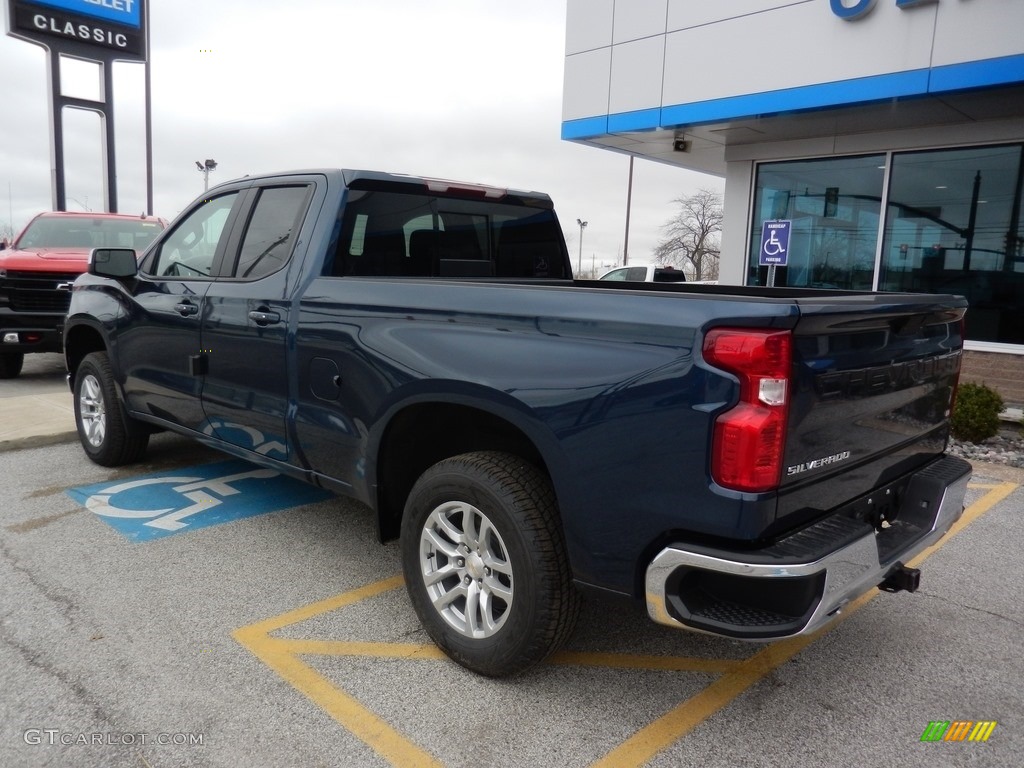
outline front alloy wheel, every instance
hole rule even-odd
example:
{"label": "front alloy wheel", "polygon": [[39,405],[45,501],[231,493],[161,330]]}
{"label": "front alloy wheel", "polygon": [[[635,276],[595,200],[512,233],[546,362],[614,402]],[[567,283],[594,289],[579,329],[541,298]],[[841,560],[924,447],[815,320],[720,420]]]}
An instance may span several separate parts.
{"label": "front alloy wheel", "polygon": [[82,377],[78,398],[78,410],[81,421],[82,437],[94,448],[98,450],[102,447],[106,432],[106,408],[99,382],[94,375],[90,374]]}
{"label": "front alloy wheel", "polygon": [[145,453],[150,433],[145,426],[128,416],[120,401],[108,355],[104,352],[94,352],[84,356],[75,373],[74,386],[74,406],[77,430],[82,447],[91,460],[101,465],[111,467],[131,463],[141,458]]}

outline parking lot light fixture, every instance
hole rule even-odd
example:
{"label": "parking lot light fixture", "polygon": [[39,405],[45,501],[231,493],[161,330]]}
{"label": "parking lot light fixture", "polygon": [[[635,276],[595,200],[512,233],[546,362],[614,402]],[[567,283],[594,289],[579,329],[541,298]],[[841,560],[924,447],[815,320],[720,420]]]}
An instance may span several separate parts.
{"label": "parking lot light fixture", "polygon": [[195,161],[198,170],[204,174],[204,194],[208,189],[208,183],[209,173],[217,168],[217,162],[212,159],[206,159],[205,162]]}
{"label": "parking lot light fixture", "polygon": [[579,255],[578,257],[577,274],[577,280],[581,274],[582,256],[582,251],[583,231],[589,223],[578,218],[577,223],[580,229]]}

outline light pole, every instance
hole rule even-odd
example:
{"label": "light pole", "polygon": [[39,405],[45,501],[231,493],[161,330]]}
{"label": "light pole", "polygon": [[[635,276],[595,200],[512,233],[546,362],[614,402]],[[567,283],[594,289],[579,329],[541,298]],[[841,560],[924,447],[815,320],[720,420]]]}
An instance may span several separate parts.
{"label": "light pole", "polygon": [[623,266],[628,265],[629,230],[633,179],[634,156],[630,154],[629,163],[629,169],[627,191],[626,214],[624,243],[623,254]]}
{"label": "light pole", "polygon": [[208,189],[208,181],[209,173],[217,168],[217,162],[212,159],[206,159],[205,162],[196,161],[197,169],[204,174],[204,194]]}
{"label": "light pole", "polygon": [[578,218],[577,223],[580,229],[580,237],[579,250],[577,274],[577,280],[581,274],[582,268],[581,266],[582,262],[582,250],[583,232],[588,223]]}

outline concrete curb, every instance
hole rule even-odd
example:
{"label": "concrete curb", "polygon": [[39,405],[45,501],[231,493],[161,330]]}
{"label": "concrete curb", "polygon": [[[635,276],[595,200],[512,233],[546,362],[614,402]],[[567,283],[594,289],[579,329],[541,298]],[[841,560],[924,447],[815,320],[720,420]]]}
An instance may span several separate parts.
{"label": "concrete curb", "polygon": [[35,435],[0,441],[0,452],[23,450],[73,442],[79,440],[76,430],[58,433]]}

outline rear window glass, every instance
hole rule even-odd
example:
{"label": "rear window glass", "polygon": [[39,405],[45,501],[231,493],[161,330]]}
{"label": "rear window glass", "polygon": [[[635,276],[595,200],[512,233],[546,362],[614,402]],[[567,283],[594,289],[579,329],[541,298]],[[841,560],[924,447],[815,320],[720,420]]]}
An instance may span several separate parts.
{"label": "rear window glass", "polygon": [[655,270],[653,278],[653,282],[686,282],[685,274],[682,270],[678,270],[673,268],[660,268]]}
{"label": "rear window glass", "polygon": [[495,202],[375,190],[371,191],[350,191],[345,208],[337,253],[327,266],[327,273],[334,276],[505,277],[565,278],[561,231],[552,210]]}

